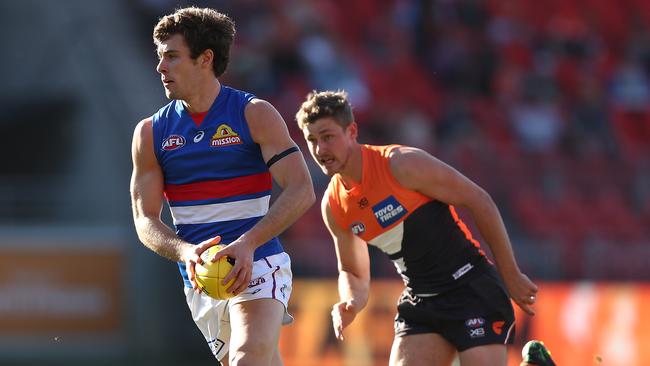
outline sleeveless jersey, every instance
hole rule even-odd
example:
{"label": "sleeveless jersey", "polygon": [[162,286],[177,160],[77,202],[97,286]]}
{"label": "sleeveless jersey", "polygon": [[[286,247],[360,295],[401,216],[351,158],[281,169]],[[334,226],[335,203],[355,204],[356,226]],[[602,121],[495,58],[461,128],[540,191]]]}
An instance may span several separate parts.
{"label": "sleeveless jersey", "polygon": [[[181,100],[174,100],[153,115],[154,152],[164,174],[164,193],[170,209],[177,235],[185,241],[195,244],[220,234],[222,244],[228,244],[253,227],[268,211],[272,186],[272,178],[261,153],[260,147],[252,139],[244,113],[245,106],[256,96],[221,85],[220,92],[201,124],[197,127]],[[255,250],[254,260],[282,252],[283,248],[276,237]],[[178,262],[179,268],[186,286],[191,287],[184,263]]]}
{"label": "sleeveless jersey", "polygon": [[360,184],[349,187],[345,186],[340,175],[333,176],[327,190],[328,199],[334,219],[340,227],[353,233],[368,243],[377,247],[387,254],[393,261],[406,286],[413,290],[415,294],[428,295],[436,294],[454,287],[470,277],[469,272],[480,273],[488,262],[477,241],[473,239],[465,224],[460,220],[453,206],[440,202],[420,193],[401,186],[391,172],[389,160],[390,152],[400,145],[379,146],[361,145],[362,155],[362,176]]}

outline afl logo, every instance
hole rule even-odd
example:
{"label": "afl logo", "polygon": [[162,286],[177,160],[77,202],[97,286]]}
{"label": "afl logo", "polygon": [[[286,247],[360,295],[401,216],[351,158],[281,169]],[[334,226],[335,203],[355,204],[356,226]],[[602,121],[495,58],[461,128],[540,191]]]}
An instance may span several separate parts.
{"label": "afl logo", "polygon": [[170,135],[163,141],[162,145],[162,149],[166,151],[169,151],[177,149],[185,145],[185,141],[186,142],[184,137],[179,135]]}
{"label": "afl logo", "polygon": [[360,235],[364,233],[366,229],[365,230],[365,225],[361,222],[354,222],[350,227],[352,232],[356,235]]}
{"label": "afl logo", "polygon": [[474,328],[481,327],[485,322],[486,321],[482,318],[478,317],[479,318],[472,318],[468,319],[465,321],[465,325],[469,328]]}

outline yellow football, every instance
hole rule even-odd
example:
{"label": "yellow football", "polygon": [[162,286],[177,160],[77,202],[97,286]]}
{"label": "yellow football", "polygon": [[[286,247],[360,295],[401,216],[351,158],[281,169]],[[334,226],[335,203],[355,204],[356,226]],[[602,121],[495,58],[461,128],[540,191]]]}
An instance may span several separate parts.
{"label": "yellow football", "polygon": [[216,245],[209,248],[201,254],[203,265],[197,263],[195,267],[195,277],[198,287],[209,296],[216,299],[222,300],[230,298],[235,295],[226,291],[234,281],[234,279],[223,285],[222,281],[227,275],[233,267],[235,262],[234,258],[228,257],[221,257],[218,261],[214,262],[209,261],[217,252],[226,247],[223,245]]}

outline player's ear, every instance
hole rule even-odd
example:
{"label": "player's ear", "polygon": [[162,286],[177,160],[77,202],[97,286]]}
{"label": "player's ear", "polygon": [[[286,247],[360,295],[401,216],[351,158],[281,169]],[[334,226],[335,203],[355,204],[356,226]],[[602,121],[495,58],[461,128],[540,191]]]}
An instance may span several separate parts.
{"label": "player's ear", "polygon": [[358,127],[356,123],[356,122],[353,121],[347,128],[349,134],[352,139],[356,140],[358,136]]}
{"label": "player's ear", "polygon": [[210,49],[205,49],[198,57],[199,63],[203,66],[207,67],[212,68],[212,66],[214,58],[214,52]]}

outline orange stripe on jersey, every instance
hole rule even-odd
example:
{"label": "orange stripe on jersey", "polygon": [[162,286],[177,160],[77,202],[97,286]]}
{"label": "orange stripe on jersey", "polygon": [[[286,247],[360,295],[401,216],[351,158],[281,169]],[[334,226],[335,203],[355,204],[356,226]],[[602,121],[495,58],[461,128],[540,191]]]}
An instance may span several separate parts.
{"label": "orange stripe on jersey", "polygon": [[481,254],[485,255],[484,251],[482,250],[479,242],[473,238],[471,231],[469,229],[459,216],[456,211],[454,205],[449,205],[449,209],[452,216],[457,225],[464,234],[467,240],[468,240],[479,250]]}
{"label": "orange stripe on jersey", "polygon": [[350,230],[367,242],[390,229],[406,219],[413,212],[419,207],[432,200],[429,197],[400,185],[391,172],[389,158],[390,152],[401,145],[376,146],[370,145],[361,145],[362,155],[362,176],[361,183],[350,187],[346,187],[340,175],[332,176],[327,192],[332,214],[338,225],[343,229]]}

